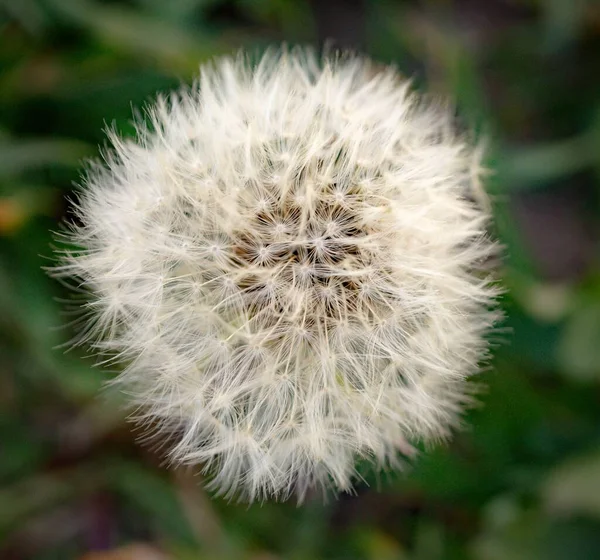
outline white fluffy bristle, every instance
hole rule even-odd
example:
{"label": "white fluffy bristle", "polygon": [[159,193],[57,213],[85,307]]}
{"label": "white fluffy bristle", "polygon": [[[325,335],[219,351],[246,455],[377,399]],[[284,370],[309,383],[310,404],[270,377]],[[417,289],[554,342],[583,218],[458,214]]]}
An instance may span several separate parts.
{"label": "white fluffy bristle", "polygon": [[495,249],[485,230],[489,214],[478,200],[479,154],[454,128],[452,113],[419,98],[393,68],[379,69],[363,57],[319,57],[303,49],[268,52],[254,67],[242,55],[202,67],[198,85],[159,99],[150,110],[151,126],[139,123],[135,141],[109,134],[113,146],[104,163],[91,166],[76,206],[78,223],[71,225],[66,239],[81,249],[65,249],[55,274],[75,277],[94,295],[85,305],[87,323],[79,338],[127,365],[116,381],[140,408],[140,419],[177,437],[170,456],[175,463],[200,464],[211,476],[212,488],[249,499],[284,498],[318,485],[350,491],[357,461],[364,457],[379,466],[395,464],[412,442],[445,437],[455,424],[467,399],[466,378],[477,372],[487,348],[484,336],[496,319],[492,304],[497,290],[479,270]]}

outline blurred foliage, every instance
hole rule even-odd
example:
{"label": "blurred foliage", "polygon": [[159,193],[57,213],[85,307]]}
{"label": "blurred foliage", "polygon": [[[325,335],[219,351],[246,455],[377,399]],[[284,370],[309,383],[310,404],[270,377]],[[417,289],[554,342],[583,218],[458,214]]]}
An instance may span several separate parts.
{"label": "blurred foliage", "polygon": [[498,339],[493,366],[480,377],[488,387],[466,421],[468,427],[450,444],[425,451],[404,474],[368,478],[356,494],[323,502],[318,495],[299,509],[293,504],[235,505],[207,496],[194,473],[165,469],[157,453],[135,442],[136,432],[126,423],[118,395],[99,391],[109,375],[83,357],[82,351],[55,349],[69,339],[69,318],[60,311],[67,292],[40,269],[51,255],[51,232],[68,209],[68,195],[83,158],[95,156],[107,124],[131,133],[131,105],[140,106],[157,92],[191,80],[200,61],[243,46],[260,49],[273,42],[317,43],[317,29],[336,29],[336,20],[317,21],[325,15],[321,3],[287,0],[0,0],[0,557],[4,559],[225,559],[530,560],[583,560],[600,558],[600,273],[598,251],[600,216],[600,3],[592,0],[367,0],[356,44],[365,33],[367,50],[376,59],[397,64],[421,88],[452,97],[464,122],[488,139],[489,180],[499,236],[507,251],[501,274],[509,291],[503,302],[508,317]]}

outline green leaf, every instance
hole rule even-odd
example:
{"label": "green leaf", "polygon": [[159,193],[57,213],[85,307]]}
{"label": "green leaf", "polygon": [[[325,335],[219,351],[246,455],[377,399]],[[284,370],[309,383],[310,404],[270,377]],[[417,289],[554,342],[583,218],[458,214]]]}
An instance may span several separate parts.
{"label": "green leaf", "polygon": [[183,544],[195,544],[196,540],[184,514],[172,483],[163,476],[161,476],[140,464],[119,459],[115,459],[108,464],[109,478],[117,491],[132,502],[142,511],[152,519],[157,529],[162,533]]}
{"label": "green leaf", "polygon": [[5,480],[13,477],[17,475],[22,476],[40,466],[41,461],[45,456],[44,446],[41,438],[37,438],[34,433],[21,423],[18,418],[8,418],[6,416],[0,420],[0,455],[3,459],[0,462],[0,477]]}
{"label": "green leaf", "polygon": [[83,159],[92,153],[92,149],[89,145],[77,140],[53,138],[51,139],[34,139],[3,141],[0,145],[0,178],[10,177],[36,168],[59,165],[63,166],[78,167]]}
{"label": "green leaf", "polygon": [[48,0],[52,7],[65,17],[90,31],[103,41],[138,54],[155,55],[159,60],[185,68],[196,66],[200,60],[221,50],[220,43],[195,28],[194,33],[179,26],[173,25],[163,19],[155,18],[139,10],[132,10],[120,5],[106,5],[88,0]]}
{"label": "green leaf", "polygon": [[483,531],[473,540],[471,547],[472,557],[477,560],[530,560],[540,558],[548,558],[542,554],[548,530],[546,518],[534,509],[523,510],[513,496],[501,496],[488,504],[484,511],[483,522]]}
{"label": "green leaf", "polygon": [[353,537],[357,544],[357,548],[361,551],[368,560],[408,560],[410,557],[402,545],[389,535],[378,529],[368,529],[362,526]]}
{"label": "green leaf", "polygon": [[47,18],[43,11],[35,0],[21,0],[17,1],[7,0],[0,0],[0,15],[3,9],[7,13],[9,17],[14,19],[24,28],[32,34],[39,34],[47,23]]}
{"label": "green leaf", "polygon": [[595,153],[589,140],[589,135],[585,134],[574,138],[530,147],[523,147],[506,151],[499,159],[500,167],[498,171],[502,179],[503,189],[506,192],[538,187],[550,182],[562,179],[580,171],[592,165]]}
{"label": "green leaf", "polygon": [[24,479],[13,485],[0,489],[0,538],[11,530],[19,528],[25,519],[40,512],[45,511],[76,497],[80,499],[87,493],[97,486],[99,479],[97,468],[89,465],[79,465],[75,468],[48,474],[41,474]]}
{"label": "green leaf", "polygon": [[186,23],[189,18],[194,16],[195,12],[199,10],[203,11],[210,7],[218,4],[221,0],[170,0],[166,2],[163,0],[136,0],[136,3],[146,9],[156,14],[162,19],[169,20],[181,25]]}
{"label": "green leaf", "polygon": [[240,8],[251,16],[263,24],[276,23],[282,29],[283,33],[287,40],[292,41],[295,39],[314,40],[315,36],[314,23],[310,8],[309,3],[295,0],[238,0]]}
{"label": "green leaf", "polygon": [[600,303],[588,300],[583,304],[571,315],[564,328],[557,350],[557,359],[559,367],[570,377],[581,380],[594,380],[600,378]]}
{"label": "green leaf", "polygon": [[580,29],[584,23],[586,14],[586,6],[590,2],[587,0],[546,0],[540,3],[543,11],[545,31],[546,31],[546,47],[552,50],[556,50],[574,41],[578,38]]}
{"label": "green leaf", "polygon": [[600,449],[595,449],[588,454],[567,460],[549,474],[542,488],[542,497],[546,508],[552,515],[587,515],[600,520],[600,467]]}

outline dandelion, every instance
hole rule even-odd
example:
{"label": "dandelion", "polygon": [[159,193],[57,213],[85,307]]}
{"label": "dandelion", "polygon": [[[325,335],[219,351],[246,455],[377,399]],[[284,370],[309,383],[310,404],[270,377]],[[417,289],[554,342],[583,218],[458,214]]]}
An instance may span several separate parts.
{"label": "dandelion", "polygon": [[251,500],[305,495],[313,486],[351,491],[357,462],[365,459],[380,468],[398,465],[414,443],[445,438],[456,425],[469,398],[469,379],[487,356],[485,336],[496,320],[493,303],[497,291],[482,267],[496,249],[486,232],[489,215],[479,196],[480,152],[455,128],[451,111],[419,96],[393,68],[378,69],[366,58],[350,55],[321,57],[303,49],[268,51],[255,66],[243,55],[202,66],[197,85],[160,98],[149,108],[147,122],[138,119],[134,141],[109,132],[112,148],[105,153],[105,162],[90,165],[74,211],[77,217],[64,234],[69,243],[54,274],[78,279],[78,288],[92,294],[83,306],[85,321],[77,340],[124,365],[115,383],[127,392],[138,411],[136,418],[175,440],[169,456],[175,464],[201,465],[214,491]]}

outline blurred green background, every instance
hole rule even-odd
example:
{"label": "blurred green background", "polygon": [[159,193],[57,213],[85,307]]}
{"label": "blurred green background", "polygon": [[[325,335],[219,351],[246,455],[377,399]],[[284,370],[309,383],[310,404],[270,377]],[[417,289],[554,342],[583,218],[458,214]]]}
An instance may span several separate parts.
{"label": "blurred green background", "polygon": [[[600,558],[600,271],[598,253],[600,218],[600,3],[590,0],[314,0],[0,0],[0,559],[158,560],[163,559],[357,559],[590,560]],[[467,414],[467,427],[452,443],[426,451],[406,474],[386,475],[357,486],[357,496],[312,500],[299,509],[294,503],[243,506],[208,497],[192,473],[164,468],[159,454],[136,443],[136,432],[127,424],[117,395],[101,392],[102,383],[111,376],[77,351],[55,350],[70,337],[60,300],[67,292],[40,269],[51,255],[51,232],[68,209],[67,198],[83,158],[97,155],[104,126],[114,123],[124,134],[131,133],[131,108],[191,78],[202,60],[244,46],[258,49],[279,41],[319,44],[329,36],[340,45],[359,47],[380,61],[396,63],[419,87],[452,97],[464,122],[488,138],[489,189],[493,197],[497,232],[507,251],[501,274],[509,292],[502,300],[507,316],[492,366],[481,375],[488,388],[481,396],[481,406]]]}

